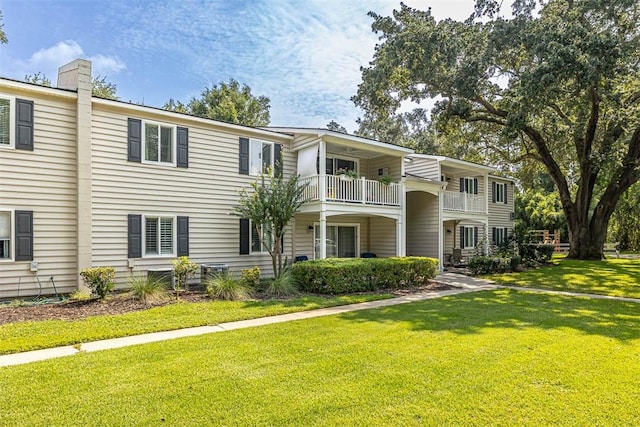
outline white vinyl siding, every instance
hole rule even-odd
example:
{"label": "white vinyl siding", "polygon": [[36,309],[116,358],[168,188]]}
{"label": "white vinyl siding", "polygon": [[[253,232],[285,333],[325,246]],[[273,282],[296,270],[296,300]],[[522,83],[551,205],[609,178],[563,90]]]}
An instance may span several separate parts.
{"label": "white vinyl siding", "polygon": [[514,226],[514,222],[511,216],[514,211],[514,185],[509,182],[507,182],[490,177],[489,189],[493,187],[493,182],[496,182],[496,188],[502,185],[505,190],[505,192],[507,203],[492,203],[490,198],[488,205],[489,213],[488,218],[490,230],[494,227],[503,227],[512,230]]}
{"label": "white vinyl siding", "polygon": [[435,258],[439,258],[439,232],[439,202],[437,196],[425,192],[413,191],[407,193],[406,198],[407,204],[406,221],[407,225],[406,232],[406,252],[408,256],[426,256]]}
{"label": "white vinyl siding", "polygon": [[[0,210],[13,212],[20,210],[33,211],[33,254],[38,266],[37,272],[31,272],[29,261],[14,261],[15,242],[11,242],[9,248],[11,258],[0,261],[0,298],[19,295],[24,296],[54,293],[53,284],[59,294],[77,290],[78,272],[76,257],[77,251],[77,211],[76,206],[77,194],[76,173],[76,99],[66,91],[59,98],[47,87],[48,94],[40,94],[32,90],[25,94],[17,89],[10,93],[0,93],[1,98],[27,98],[34,101],[34,141],[41,142],[34,151],[14,150],[1,150],[0,155]],[[11,107],[11,121],[15,123],[15,107]],[[88,221],[91,214],[84,212]]]}

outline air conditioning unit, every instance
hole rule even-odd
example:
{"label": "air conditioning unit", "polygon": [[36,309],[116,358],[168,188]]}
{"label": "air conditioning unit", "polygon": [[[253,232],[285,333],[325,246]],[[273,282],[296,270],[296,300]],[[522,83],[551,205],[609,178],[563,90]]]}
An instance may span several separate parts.
{"label": "air conditioning unit", "polygon": [[210,263],[206,264],[201,264],[201,282],[207,278],[216,276],[228,273],[229,269],[228,264],[217,263]]}
{"label": "air conditioning unit", "polygon": [[510,212],[509,217],[510,220],[514,220],[515,218],[515,214],[514,212]]}
{"label": "air conditioning unit", "polygon": [[152,279],[163,281],[168,287],[175,288],[175,279],[173,270],[170,268],[160,268],[156,269],[151,269],[147,270],[147,278]]}

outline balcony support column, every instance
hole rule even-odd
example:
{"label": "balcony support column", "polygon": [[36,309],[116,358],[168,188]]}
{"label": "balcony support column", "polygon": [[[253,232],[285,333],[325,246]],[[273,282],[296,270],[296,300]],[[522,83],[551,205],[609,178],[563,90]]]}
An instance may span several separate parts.
{"label": "balcony support column", "polygon": [[320,213],[320,218],[319,223],[320,233],[319,240],[320,238],[319,251],[320,249],[319,259],[326,259],[326,215],[325,206],[322,206]]}

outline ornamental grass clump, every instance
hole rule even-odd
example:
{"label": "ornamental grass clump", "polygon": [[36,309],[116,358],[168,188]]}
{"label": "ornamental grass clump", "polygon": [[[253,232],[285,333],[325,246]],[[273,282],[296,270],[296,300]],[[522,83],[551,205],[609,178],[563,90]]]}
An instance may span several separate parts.
{"label": "ornamental grass clump", "polygon": [[246,300],[250,298],[251,294],[251,289],[240,280],[237,279],[228,273],[222,273],[206,278],[204,282],[207,293],[211,298],[216,299],[235,301],[238,300]]}
{"label": "ornamental grass clump", "polygon": [[115,269],[112,267],[93,267],[83,269],[79,274],[92,291],[92,292],[96,294],[100,300],[104,300],[106,297],[115,287],[114,278],[115,280]]}
{"label": "ornamental grass clump", "polygon": [[270,282],[265,291],[267,295],[277,297],[284,297],[294,295],[298,293],[297,281],[295,277],[291,272],[287,270],[282,273],[279,277],[275,278]]}
{"label": "ornamental grass clump", "polygon": [[167,289],[165,281],[160,278],[138,275],[131,275],[128,280],[129,285],[131,289],[131,295],[141,302],[146,305],[163,299],[166,295]]}

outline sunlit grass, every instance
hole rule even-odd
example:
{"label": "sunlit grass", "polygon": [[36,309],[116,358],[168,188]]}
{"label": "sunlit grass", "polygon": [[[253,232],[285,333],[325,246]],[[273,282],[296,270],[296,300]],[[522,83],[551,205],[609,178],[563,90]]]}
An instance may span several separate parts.
{"label": "sunlit grass", "polygon": [[130,425],[365,425],[450,425],[537,426],[640,425],[638,378],[640,374],[640,310],[638,304],[499,290],[305,320],[75,356],[27,365],[0,369],[0,424],[39,426]]}
{"label": "sunlit grass", "polygon": [[562,259],[554,260],[556,265],[530,270],[523,272],[487,276],[491,279],[501,284],[529,287],[617,296],[640,298],[640,259],[609,259],[601,261],[582,261]]}
{"label": "sunlit grass", "polygon": [[101,315],[72,321],[54,320],[19,322],[0,325],[0,354],[12,353],[133,335],[145,333],[208,325],[308,310],[388,298],[393,296],[385,293],[384,295],[354,295],[327,297],[305,296],[289,300],[241,301],[215,301],[199,303],[186,303],[182,302],[119,315]]}

